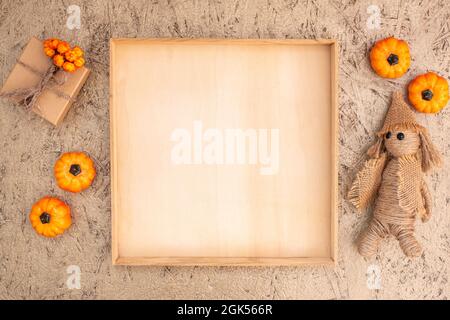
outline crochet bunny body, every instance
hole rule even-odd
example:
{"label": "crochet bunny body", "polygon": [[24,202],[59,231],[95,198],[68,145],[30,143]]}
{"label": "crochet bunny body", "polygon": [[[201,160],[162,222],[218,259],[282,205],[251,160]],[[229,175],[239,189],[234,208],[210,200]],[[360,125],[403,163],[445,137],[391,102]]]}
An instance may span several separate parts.
{"label": "crochet bunny body", "polygon": [[414,226],[416,217],[420,217],[424,223],[431,217],[431,197],[424,179],[423,172],[427,171],[433,165],[438,165],[440,161],[439,155],[432,144],[425,129],[416,123],[412,112],[403,100],[400,93],[395,93],[392,104],[388,112],[384,126],[378,134],[378,139],[374,146],[369,149],[368,154],[370,158],[357,175],[351,187],[349,194],[349,200],[358,208],[365,208],[375,198],[373,216],[359,243],[359,251],[361,255],[368,257],[376,253],[381,240],[388,235],[393,235],[398,241],[405,255],[413,257],[421,254],[422,249],[414,235]]}
{"label": "crochet bunny body", "polygon": [[423,222],[428,220],[431,215],[431,201],[426,184],[421,175],[421,165],[418,153],[395,158],[389,159],[383,173],[382,178],[374,208],[373,217],[367,229],[360,240],[359,251],[363,256],[370,256],[376,253],[380,240],[390,234],[397,238],[404,253],[408,256],[417,256],[421,254],[422,250],[420,245],[414,236],[414,226],[416,217],[421,217]]}

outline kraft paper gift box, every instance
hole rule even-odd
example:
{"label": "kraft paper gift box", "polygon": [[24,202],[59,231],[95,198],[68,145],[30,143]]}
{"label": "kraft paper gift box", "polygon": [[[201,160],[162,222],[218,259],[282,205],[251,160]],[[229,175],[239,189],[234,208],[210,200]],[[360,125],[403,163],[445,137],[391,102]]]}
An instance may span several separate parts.
{"label": "kraft paper gift box", "polygon": [[[64,118],[90,73],[89,69],[83,67],[72,73],[65,72],[61,69],[56,72],[55,79],[65,83],[61,84],[52,84],[50,88],[45,87],[37,98],[35,103],[31,110],[56,126],[60,124]],[[22,89],[31,88],[39,84],[42,78],[26,66],[28,66],[43,74],[53,65],[52,59],[45,55],[43,48],[43,42],[34,37],[30,40],[12,71],[8,77],[1,90],[0,95]],[[16,102],[20,102],[21,98],[9,98]],[[61,81],[66,77],[66,81]],[[25,107],[20,104],[19,107]]]}

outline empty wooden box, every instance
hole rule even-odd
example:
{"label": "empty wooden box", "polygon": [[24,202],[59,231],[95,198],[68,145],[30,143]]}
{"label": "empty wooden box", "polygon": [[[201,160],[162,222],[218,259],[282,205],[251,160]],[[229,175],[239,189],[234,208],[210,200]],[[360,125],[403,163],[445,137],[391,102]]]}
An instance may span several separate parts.
{"label": "empty wooden box", "polygon": [[199,39],[111,39],[110,81],[110,92],[112,188],[112,255],[114,264],[131,265],[271,265],[334,264],[337,256],[337,171],[338,166],[337,143],[337,43],[332,40],[233,40]]}

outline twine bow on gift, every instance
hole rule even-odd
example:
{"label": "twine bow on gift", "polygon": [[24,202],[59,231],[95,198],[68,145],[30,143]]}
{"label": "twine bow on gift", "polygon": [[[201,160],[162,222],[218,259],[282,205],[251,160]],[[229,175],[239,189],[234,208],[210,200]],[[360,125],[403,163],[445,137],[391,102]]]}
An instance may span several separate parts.
{"label": "twine bow on gift", "polygon": [[62,79],[58,79],[55,75],[56,75],[57,68],[53,65],[48,68],[45,73],[42,73],[33,67],[19,60],[17,63],[36,75],[40,78],[40,81],[34,86],[30,88],[22,88],[16,89],[6,92],[0,93],[0,98],[7,98],[20,99],[20,101],[27,110],[31,110],[34,108],[41,112],[40,106],[36,103],[37,100],[44,90],[50,90],[59,97],[60,97],[70,101],[71,97],[65,93],[55,88],[55,86],[59,86],[64,84],[67,80],[67,76],[65,73]]}

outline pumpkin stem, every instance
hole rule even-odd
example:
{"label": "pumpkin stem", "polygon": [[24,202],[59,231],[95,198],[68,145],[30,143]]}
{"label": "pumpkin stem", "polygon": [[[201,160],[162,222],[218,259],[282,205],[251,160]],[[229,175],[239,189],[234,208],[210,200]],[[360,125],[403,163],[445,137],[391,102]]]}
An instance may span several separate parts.
{"label": "pumpkin stem", "polygon": [[399,60],[399,59],[398,55],[394,54],[390,54],[387,59],[388,62],[391,66],[394,65],[398,64]]}
{"label": "pumpkin stem", "polygon": [[79,164],[72,164],[69,171],[72,175],[76,176],[80,174],[81,172],[81,168]]}
{"label": "pumpkin stem", "polygon": [[43,212],[40,216],[40,220],[42,224],[46,224],[50,222],[50,218],[51,218],[50,214],[46,212]]}
{"label": "pumpkin stem", "polygon": [[433,93],[430,89],[426,89],[421,92],[422,98],[423,100],[430,101],[433,97]]}

